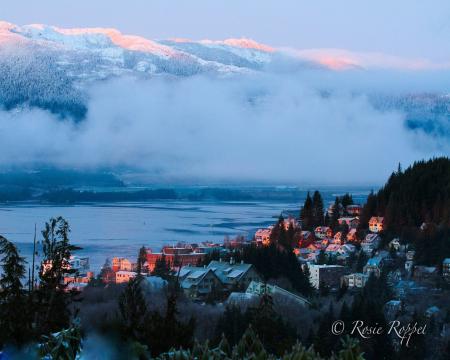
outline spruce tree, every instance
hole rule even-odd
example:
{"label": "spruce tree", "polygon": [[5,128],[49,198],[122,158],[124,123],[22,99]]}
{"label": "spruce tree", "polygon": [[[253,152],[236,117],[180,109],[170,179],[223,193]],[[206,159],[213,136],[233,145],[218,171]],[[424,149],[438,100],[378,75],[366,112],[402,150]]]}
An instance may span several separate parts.
{"label": "spruce tree", "polygon": [[313,195],[312,202],[312,223],[313,228],[323,225],[324,221],[324,205],[322,197],[319,191],[316,190]]}
{"label": "spruce tree", "polygon": [[333,212],[331,216],[330,222],[330,226],[333,230],[334,233],[337,227],[339,223],[338,220],[340,217],[340,210],[341,206],[340,201],[338,197],[336,197],[332,209],[333,207]]}
{"label": "spruce tree", "polygon": [[148,270],[145,266],[145,264],[147,260],[147,251],[145,247],[143,245],[139,250],[138,256],[137,259],[137,272],[140,276],[141,273],[146,273],[149,271]]}
{"label": "spruce tree", "polygon": [[156,260],[154,270],[153,268],[152,275],[154,276],[158,276],[162,278],[162,279],[169,280],[171,273],[170,263],[167,261],[166,257],[163,253],[162,256]]}
{"label": "spruce tree", "polygon": [[6,344],[19,347],[29,341],[30,333],[29,309],[27,295],[22,282],[26,271],[24,258],[20,256],[18,251],[15,245],[2,236],[0,236],[0,255],[1,259],[0,296],[0,348]]}
{"label": "spruce tree", "polygon": [[141,284],[142,278],[138,276],[129,281],[126,286],[119,299],[119,309],[121,317],[121,321],[124,335],[128,338],[138,340],[142,337],[147,319],[148,313],[147,305],[142,291]]}
{"label": "spruce tree", "polygon": [[300,217],[302,225],[302,230],[312,231],[313,229],[313,203],[309,191],[305,200],[304,205],[300,212]]}
{"label": "spruce tree", "polygon": [[43,240],[43,253],[44,257],[39,274],[40,280],[39,288],[37,292],[37,298],[38,306],[36,314],[38,333],[45,334],[60,330],[69,326],[71,313],[69,307],[75,293],[66,291],[67,285],[64,281],[64,276],[77,276],[77,270],[70,268],[69,261],[73,251],[81,249],[69,243],[69,238],[70,228],[68,222],[62,217],[57,218],[52,218],[45,224],[45,228],[42,232]]}

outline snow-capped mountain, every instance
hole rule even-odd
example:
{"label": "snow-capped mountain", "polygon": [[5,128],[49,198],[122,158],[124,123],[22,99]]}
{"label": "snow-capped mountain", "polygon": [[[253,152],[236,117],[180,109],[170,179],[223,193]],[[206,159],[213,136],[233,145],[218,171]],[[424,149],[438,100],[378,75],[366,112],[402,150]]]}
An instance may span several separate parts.
{"label": "snow-capped mountain", "polygon": [[64,71],[70,76],[81,79],[99,79],[114,75],[129,73],[138,73],[150,75],[162,73],[183,76],[201,73],[213,73],[222,74],[239,73],[257,70],[267,63],[271,61],[274,49],[247,39],[230,39],[223,41],[194,41],[179,39],[156,41],[137,36],[123,34],[116,29],[96,28],[87,28],[65,29],[38,24],[22,26],[18,26],[4,22],[0,22],[0,46],[8,48],[14,48],[22,50],[42,51],[48,54],[49,61],[54,61],[57,68]]}
{"label": "snow-capped mountain", "polygon": [[[448,64],[433,64],[368,53],[362,54],[338,51],[332,49],[314,50],[277,49],[248,39],[229,39],[220,41],[204,40],[197,41],[184,39],[152,40],[133,35],[126,35],[115,29],[103,28],[82,28],[66,29],[39,24],[20,26],[0,21],[0,106],[7,110],[25,106],[42,108],[64,117],[68,116],[78,120],[84,118],[87,111],[87,100],[86,85],[113,77],[126,76],[149,78],[161,76],[184,77],[203,74],[221,78],[270,71],[275,68],[287,71],[312,68],[327,69],[333,72],[354,69],[361,72],[368,67],[413,69],[427,67],[432,69],[447,68]],[[435,119],[446,124],[450,110],[450,98],[442,94],[410,94],[403,96],[368,94],[374,106],[380,109],[400,109],[408,114],[407,120],[412,128],[425,120],[432,124]],[[443,130],[427,124],[431,132],[445,132],[447,127]]]}
{"label": "snow-capped mountain", "polygon": [[123,34],[116,29],[96,28],[87,28],[65,29],[39,24],[19,26],[6,22],[0,22],[0,104],[8,110],[24,104],[29,106],[43,108],[64,116],[69,115],[77,119],[83,118],[86,112],[84,85],[97,81],[125,75],[139,77],[170,76],[183,77],[201,74],[223,77],[250,73],[259,71],[275,57],[276,50],[248,39],[230,39],[222,41],[194,41],[183,39],[156,41],[137,36]]}

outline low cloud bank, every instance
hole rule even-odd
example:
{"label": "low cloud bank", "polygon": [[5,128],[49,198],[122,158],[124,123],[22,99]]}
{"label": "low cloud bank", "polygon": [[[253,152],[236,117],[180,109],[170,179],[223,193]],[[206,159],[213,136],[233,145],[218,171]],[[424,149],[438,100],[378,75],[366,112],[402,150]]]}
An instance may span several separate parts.
{"label": "low cloud bank", "polygon": [[[333,73],[312,70],[297,72],[273,72],[226,78],[200,76],[185,78],[156,77],[148,80],[116,79],[91,86],[89,90],[88,114],[82,122],[63,120],[44,111],[27,109],[0,112],[0,166],[4,168],[14,166],[51,165],[92,169],[99,168],[130,168],[147,175],[148,181],[193,181],[197,182],[234,181],[330,184],[382,183],[400,161],[405,166],[416,160],[450,152],[449,139],[430,136],[419,130],[411,130],[405,126],[405,114],[400,111],[376,109],[367,96],[371,88],[376,90],[382,82],[377,73],[360,76],[357,72]],[[385,76],[386,91],[395,86],[395,92],[407,90]],[[429,81],[433,84],[424,88],[435,90],[440,88],[439,83]],[[408,74],[399,74],[395,79],[408,79]]]}

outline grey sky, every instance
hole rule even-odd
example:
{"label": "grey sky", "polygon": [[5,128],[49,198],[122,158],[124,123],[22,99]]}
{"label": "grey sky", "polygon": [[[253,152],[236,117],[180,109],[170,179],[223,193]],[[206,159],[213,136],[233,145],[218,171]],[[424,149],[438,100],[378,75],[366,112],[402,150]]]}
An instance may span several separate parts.
{"label": "grey sky", "polygon": [[2,0],[0,19],[18,24],[41,23],[63,27],[115,27],[123,32],[154,38],[184,37],[194,39],[221,39],[233,37],[248,37],[275,46],[286,46],[300,48],[340,48],[355,51],[381,52],[398,56],[427,58],[436,61],[448,61],[450,57],[450,0],[381,0],[375,1],[353,0],[318,0],[312,1],[294,0],[276,1],[254,0],[129,0],[125,1],[91,0],[64,1],[60,0]]}

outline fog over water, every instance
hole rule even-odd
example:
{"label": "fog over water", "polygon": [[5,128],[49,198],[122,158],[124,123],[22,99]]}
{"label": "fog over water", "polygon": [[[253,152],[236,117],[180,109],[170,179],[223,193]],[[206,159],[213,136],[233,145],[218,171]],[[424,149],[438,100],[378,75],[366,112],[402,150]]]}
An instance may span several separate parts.
{"label": "fog over water", "polygon": [[[234,181],[324,184],[361,184],[382,183],[400,161],[405,166],[416,160],[449,153],[449,138],[445,135],[448,124],[445,120],[435,126],[444,128],[439,136],[425,134],[420,128],[413,130],[406,126],[404,113],[400,111],[375,109],[362,89],[368,81],[373,89],[381,86],[375,72],[364,80],[352,73],[319,76],[308,73],[283,73],[245,76],[238,78],[220,79],[200,76],[182,79],[157,78],[150,80],[122,79],[94,85],[89,90],[88,114],[85,120],[75,123],[69,119],[63,120],[42,110],[0,111],[1,151],[0,166],[31,167],[38,164],[94,169],[99,168],[131,168],[147,175],[148,181],[167,182],[191,181],[207,183],[211,181]],[[414,86],[415,82],[397,74],[405,85]]]}

